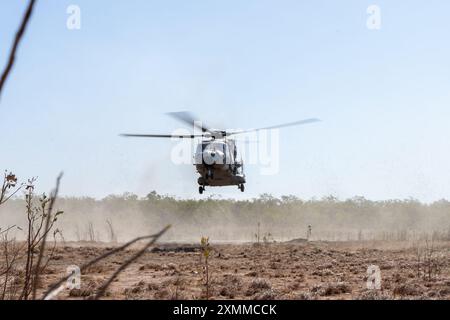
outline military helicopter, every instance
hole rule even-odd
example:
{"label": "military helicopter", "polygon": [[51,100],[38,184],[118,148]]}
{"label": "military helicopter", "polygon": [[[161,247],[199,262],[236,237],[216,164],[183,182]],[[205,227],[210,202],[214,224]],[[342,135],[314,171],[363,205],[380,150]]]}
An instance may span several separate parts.
{"label": "military helicopter", "polygon": [[201,140],[197,146],[194,158],[194,164],[199,175],[198,181],[200,194],[204,193],[206,186],[216,187],[229,186],[237,186],[243,193],[245,190],[246,179],[244,172],[244,164],[242,160],[238,158],[238,153],[235,139],[229,138],[232,136],[264,130],[269,130],[312,123],[320,121],[319,119],[308,119],[272,126],[255,129],[243,130],[226,130],[214,129],[207,126],[202,122],[196,121],[194,116],[188,112],[175,112],[167,114],[178,120],[192,126],[199,131],[199,134],[186,135],[162,134],[120,134],[124,137],[145,138],[164,138],[193,139],[200,138]]}

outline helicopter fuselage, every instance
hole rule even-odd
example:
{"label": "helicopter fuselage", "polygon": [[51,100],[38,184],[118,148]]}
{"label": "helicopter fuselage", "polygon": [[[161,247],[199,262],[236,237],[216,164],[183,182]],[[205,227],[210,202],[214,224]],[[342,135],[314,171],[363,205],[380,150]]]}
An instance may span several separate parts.
{"label": "helicopter fuselage", "polygon": [[244,187],[242,186],[246,183],[243,168],[243,164],[242,160],[238,160],[235,140],[222,138],[224,139],[218,139],[204,140],[198,144],[194,158],[197,171],[200,175],[199,182],[201,193],[205,186],[238,186],[243,191]]}
{"label": "helicopter fuselage", "polygon": [[174,113],[169,113],[169,115],[186,124],[193,125],[194,129],[198,129],[202,133],[188,134],[121,134],[125,137],[143,138],[192,139],[203,139],[198,145],[194,158],[196,168],[200,176],[198,180],[200,194],[203,194],[206,186],[238,186],[241,191],[244,192],[246,182],[242,160],[238,160],[237,151],[235,140],[228,137],[264,130],[269,130],[307,124],[321,121],[314,118],[254,129],[242,130],[221,130],[210,128],[200,121],[196,121],[194,116],[188,112],[176,112]]}

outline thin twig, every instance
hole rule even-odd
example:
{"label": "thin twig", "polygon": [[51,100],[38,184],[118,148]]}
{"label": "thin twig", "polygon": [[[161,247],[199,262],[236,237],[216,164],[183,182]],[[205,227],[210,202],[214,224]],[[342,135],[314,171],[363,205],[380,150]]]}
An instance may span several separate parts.
{"label": "thin twig", "polygon": [[4,198],[0,199],[0,205],[5,203],[18,193],[22,188],[22,186],[19,186],[15,191],[8,196]]}
{"label": "thin twig", "polygon": [[60,183],[62,178],[63,174],[62,172],[57,179],[56,186],[54,190],[51,195],[50,203],[48,209],[45,224],[44,235],[42,239],[38,258],[37,263],[35,269],[35,275],[32,287],[33,287],[32,299],[35,300],[36,298],[36,292],[39,281],[40,271],[41,273],[40,267],[44,253],[45,249],[47,236],[51,227],[50,224],[52,219],[52,215],[53,207],[57,197],[59,191]]}
{"label": "thin twig", "polygon": [[1,235],[8,232],[17,226],[15,225],[9,227],[5,230],[3,231],[2,232],[0,228],[0,235]]}
{"label": "thin twig", "polygon": [[132,263],[143,255],[159,238],[160,237],[171,227],[169,226],[165,228],[160,232],[140,250],[121,265],[114,273],[98,290],[96,296],[95,294],[94,300],[97,300],[103,296],[107,289],[111,284],[123,270],[124,270]]}
{"label": "thin twig", "polygon": [[17,32],[12,46],[7,64],[4,70],[0,79],[0,98],[1,96],[2,90],[7,79],[11,71],[14,64],[17,51],[19,45],[22,39],[26,29],[27,25],[32,14],[33,8],[35,4],[36,0],[30,0],[26,11],[24,15],[20,26]]}
{"label": "thin twig", "polygon": [[[162,230],[158,233],[152,235],[139,237],[132,240],[121,246],[93,259],[80,267],[80,272],[84,271],[93,265],[116,253],[122,251],[139,241],[156,238],[157,239],[163,235],[171,226],[169,225]],[[51,293],[57,289],[66,281],[73,275],[69,274],[50,286],[50,287],[44,294],[43,299],[45,300]]]}

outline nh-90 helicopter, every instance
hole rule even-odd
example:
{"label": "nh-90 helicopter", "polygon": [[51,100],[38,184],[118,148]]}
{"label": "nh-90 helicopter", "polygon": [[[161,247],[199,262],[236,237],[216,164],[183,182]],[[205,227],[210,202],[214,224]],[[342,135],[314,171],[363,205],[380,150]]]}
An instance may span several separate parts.
{"label": "nh-90 helicopter", "polygon": [[167,114],[193,127],[199,131],[199,134],[186,135],[164,134],[120,134],[124,137],[145,138],[156,138],[201,139],[197,146],[194,158],[194,164],[197,171],[200,175],[198,179],[199,191],[200,195],[204,193],[206,186],[216,187],[229,186],[237,186],[243,193],[245,190],[246,178],[244,172],[244,165],[243,160],[239,158],[237,149],[236,140],[230,137],[241,134],[256,132],[306,124],[321,121],[314,118],[272,126],[254,129],[244,130],[221,130],[211,128],[196,120],[192,114],[188,112],[175,112]]}

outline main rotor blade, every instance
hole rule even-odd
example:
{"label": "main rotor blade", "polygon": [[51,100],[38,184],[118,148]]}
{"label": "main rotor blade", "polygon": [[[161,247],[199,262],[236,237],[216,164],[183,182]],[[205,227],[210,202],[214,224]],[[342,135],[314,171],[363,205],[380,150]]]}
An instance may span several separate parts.
{"label": "main rotor blade", "polygon": [[144,138],[172,138],[187,139],[191,139],[204,137],[204,135],[165,135],[147,134],[122,134],[119,136],[125,137]]}
{"label": "main rotor blade", "polygon": [[189,125],[189,126],[193,126],[198,129],[199,129],[203,132],[211,132],[210,128],[203,123],[198,120],[194,115],[188,112],[184,111],[182,112],[176,112],[166,113],[170,116],[176,119]]}
{"label": "main rotor blade", "polygon": [[310,118],[312,119],[307,119],[294,122],[288,123],[272,126],[254,129],[236,131],[234,132],[227,132],[227,136],[228,136],[247,133],[256,132],[264,130],[268,130],[282,128],[296,126],[308,124],[318,122],[322,121],[321,120],[314,118]]}

